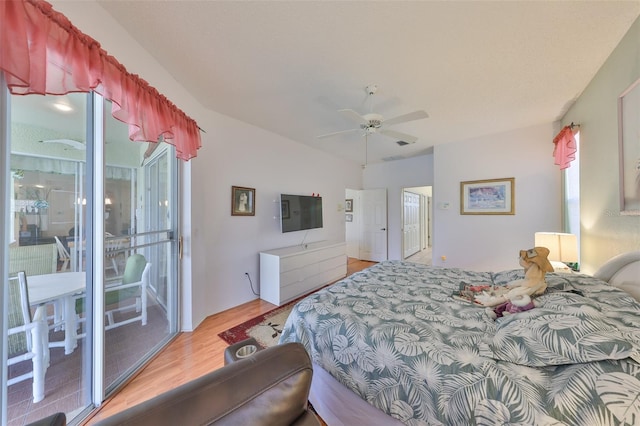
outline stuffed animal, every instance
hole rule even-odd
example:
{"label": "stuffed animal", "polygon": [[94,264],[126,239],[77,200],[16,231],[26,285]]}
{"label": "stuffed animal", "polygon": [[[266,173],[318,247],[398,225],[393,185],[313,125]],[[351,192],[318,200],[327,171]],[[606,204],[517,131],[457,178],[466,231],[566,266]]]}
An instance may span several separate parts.
{"label": "stuffed animal", "polygon": [[547,287],[545,276],[546,272],[553,272],[553,268],[548,259],[549,251],[546,247],[535,247],[528,250],[520,250],[519,264],[524,267],[525,274],[525,278],[520,280],[513,281],[507,284],[506,288],[509,289],[507,293],[502,295],[483,294],[476,296],[475,300],[482,305],[491,307],[512,301],[524,295],[526,295],[530,297],[543,294]]}

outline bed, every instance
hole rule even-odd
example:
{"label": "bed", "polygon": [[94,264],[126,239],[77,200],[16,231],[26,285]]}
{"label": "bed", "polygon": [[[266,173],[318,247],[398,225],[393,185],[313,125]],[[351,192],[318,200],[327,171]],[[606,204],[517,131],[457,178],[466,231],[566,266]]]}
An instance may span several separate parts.
{"label": "bed", "polygon": [[640,356],[640,303],[621,288],[640,288],[640,251],[615,258],[594,275],[555,273],[547,274],[548,291],[536,298],[536,308],[494,320],[485,308],[456,297],[464,287],[478,285],[502,285],[523,277],[522,268],[495,273],[431,267],[400,261],[385,261],[344,279],[305,298],[296,304],[285,325],[280,342],[299,341],[306,347],[315,365],[310,402],[330,426],[362,424],[378,425],[554,424],[580,425],[639,424],[640,418]]}

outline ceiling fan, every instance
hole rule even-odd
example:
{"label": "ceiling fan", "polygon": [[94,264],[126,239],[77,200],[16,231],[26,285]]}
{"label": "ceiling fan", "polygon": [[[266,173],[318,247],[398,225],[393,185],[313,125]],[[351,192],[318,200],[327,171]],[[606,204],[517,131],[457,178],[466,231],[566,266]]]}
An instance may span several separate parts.
{"label": "ceiling fan", "polygon": [[[401,132],[389,129],[388,127],[402,123],[427,118],[428,114],[424,111],[420,110],[398,116],[385,120],[382,115],[372,112],[362,115],[351,109],[342,109],[337,111],[348,119],[358,124],[357,128],[334,132],[318,136],[316,137],[321,139],[354,132],[363,131],[363,136],[376,133],[398,140],[401,145],[411,144],[416,142],[418,138],[414,136]],[[368,85],[366,89],[368,101],[377,91],[377,85]]]}
{"label": "ceiling fan", "polygon": [[44,143],[54,143],[66,145],[71,147],[77,150],[85,150],[87,145],[83,142],[71,139],[67,139],[65,138],[63,139],[54,139],[42,140],[39,142]]}

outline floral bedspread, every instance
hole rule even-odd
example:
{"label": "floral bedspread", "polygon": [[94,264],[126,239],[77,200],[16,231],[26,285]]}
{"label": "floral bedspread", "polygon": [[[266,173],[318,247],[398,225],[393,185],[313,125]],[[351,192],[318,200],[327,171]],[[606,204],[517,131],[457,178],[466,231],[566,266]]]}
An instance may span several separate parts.
{"label": "floral bedspread", "polygon": [[408,425],[485,425],[508,424],[539,425],[616,425],[640,423],[640,364],[632,359],[640,345],[640,304],[620,290],[589,276],[577,274],[547,274],[548,291],[536,299],[536,308],[494,320],[484,307],[453,297],[463,286],[484,284],[501,285],[523,277],[523,269],[493,273],[431,267],[398,261],[386,261],[351,276],[298,302],[287,320],[280,342],[298,341],[304,345],[315,363],[371,404]]}

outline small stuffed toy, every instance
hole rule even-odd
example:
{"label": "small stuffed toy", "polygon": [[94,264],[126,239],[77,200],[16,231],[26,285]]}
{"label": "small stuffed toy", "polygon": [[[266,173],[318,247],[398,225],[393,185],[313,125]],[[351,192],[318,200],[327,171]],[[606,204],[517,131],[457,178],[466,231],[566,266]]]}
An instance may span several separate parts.
{"label": "small stuffed toy", "polygon": [[511,300],[507,302],[500,304],[496,306],[491,310],[491,308],[486,308],[492,312],[487,313],[493,318],[502,317],[510,314],[527,311],[535,307],[534,303],[529,295],[524,294],[515,297]]}
{"label": "small stuffed toy", "polygon": [[493,307],[504,303],[511,302],[524,295],[531,297],[538,295],[543,294],[547,287],[545,276],[546,272],[553,272],[553,268],[551,264],[548,260],[549,250],[545,247],[535,247],[528,250],[520,250],[519,264],[524,267],[525,275],[524,279],[513,281],[507,284],[506,288],[509,289],[507,293],[499,296],[488,294],[484,294],[476,296],[476,301],[485,306]]}

